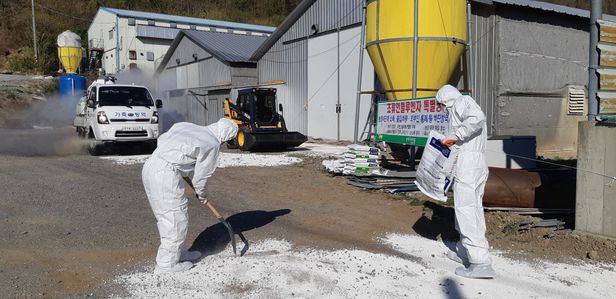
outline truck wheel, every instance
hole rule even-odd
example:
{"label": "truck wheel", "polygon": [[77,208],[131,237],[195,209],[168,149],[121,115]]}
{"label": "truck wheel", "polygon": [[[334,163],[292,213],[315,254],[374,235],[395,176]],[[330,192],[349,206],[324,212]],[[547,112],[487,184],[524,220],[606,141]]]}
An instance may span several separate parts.
{"label": "truck wheel", "polygon": [[153,141],[147,141],[149,142],[145,142],[143,147],[146,154],[152,154],[155,149],[157,148],[157,143],[156,141],[152,142]]}
{"label": "truck wheel", "polygon": [[101,154],[102,154],[104,144],[96,140],[92,135],[91,133],[88,139],[87,146],[87,148],[89,153],[93,156],[97,156]]}

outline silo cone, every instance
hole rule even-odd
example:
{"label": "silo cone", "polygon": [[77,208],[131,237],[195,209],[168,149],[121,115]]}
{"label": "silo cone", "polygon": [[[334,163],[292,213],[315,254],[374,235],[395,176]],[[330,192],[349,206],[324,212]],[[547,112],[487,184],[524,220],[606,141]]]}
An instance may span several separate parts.
{"label": "silo cone", "polygon": [[[417,97],[433,96],[437,92],[425,90],[436,90],[448,82],[456,67],[464,51],[467,35],[466,0],[418,0],[417,21],[418,28],[417,63]],[[415,0],[368,0],[366,20],[366,47],[381,83],[386,90],[413,90],[413,65]],[[387,100],[412,99],[412,91],[387,92]]]}
{"label": "silo cone", "polygon": [[59,59],[67,74],[76,74],[81,61],[83,51],[81,47],[58,47],[58,55]]}

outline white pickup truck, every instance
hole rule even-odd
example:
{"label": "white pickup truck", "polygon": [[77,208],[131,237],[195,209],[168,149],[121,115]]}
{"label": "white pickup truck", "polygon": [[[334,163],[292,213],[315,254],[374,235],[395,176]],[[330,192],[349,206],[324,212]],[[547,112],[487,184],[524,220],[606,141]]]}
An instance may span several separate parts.
{"label": "white pickup truck", "polygon": [[111,80],[99,79],[90,85],[85,96],[80,99],[76,107],[76,115],[74,121],[74,125],[79,136],[88,140],[88,150],[90,154],[95,155],[101,154],[104,150],[106,145],[112,143],[140,143],[147,146],[148,150],[153,150],[156,146],[156,141],[159,135],[159,117],[157,109],[162,107],[162,101],[158,99],[154,102],[148,89],[144,86],[116,84]]}

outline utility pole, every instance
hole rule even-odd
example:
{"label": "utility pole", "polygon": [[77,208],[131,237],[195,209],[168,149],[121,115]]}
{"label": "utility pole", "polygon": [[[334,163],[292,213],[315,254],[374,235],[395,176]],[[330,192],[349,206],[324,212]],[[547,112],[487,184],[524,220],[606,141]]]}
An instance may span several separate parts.
{"label": "utility pole", "polygon": [[35,59],[38,59],[38,52],[37,43],[36,32],[35,17],[34,0],[31,1],[32,9],[32,21],[33,39],[33,48]]}
{"label": "utility pole", "polygon": [[599,111],[597,93],[599,82],[598,74],[597,70],[599,66],[599,60],[598,45],[599,35],[598,20],[602,18],[602,0],[591,0],[590,23],[590,35],[589,58],[588,77],[589,75],[588,88],[588,121],[594,121]]}

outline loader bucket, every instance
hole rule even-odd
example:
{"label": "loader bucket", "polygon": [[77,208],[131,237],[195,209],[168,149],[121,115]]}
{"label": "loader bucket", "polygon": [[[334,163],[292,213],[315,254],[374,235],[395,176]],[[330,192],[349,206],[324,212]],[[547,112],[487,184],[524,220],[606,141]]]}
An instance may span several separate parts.
{"label": "loader bucket", "polygon": [[265,150],[279,150],[299,146],[307,140],[306,136],[298,132],[281,132],[263,133],[249,133],[245,134],[243,145],[240,145],[240,149],[244,151]]}

